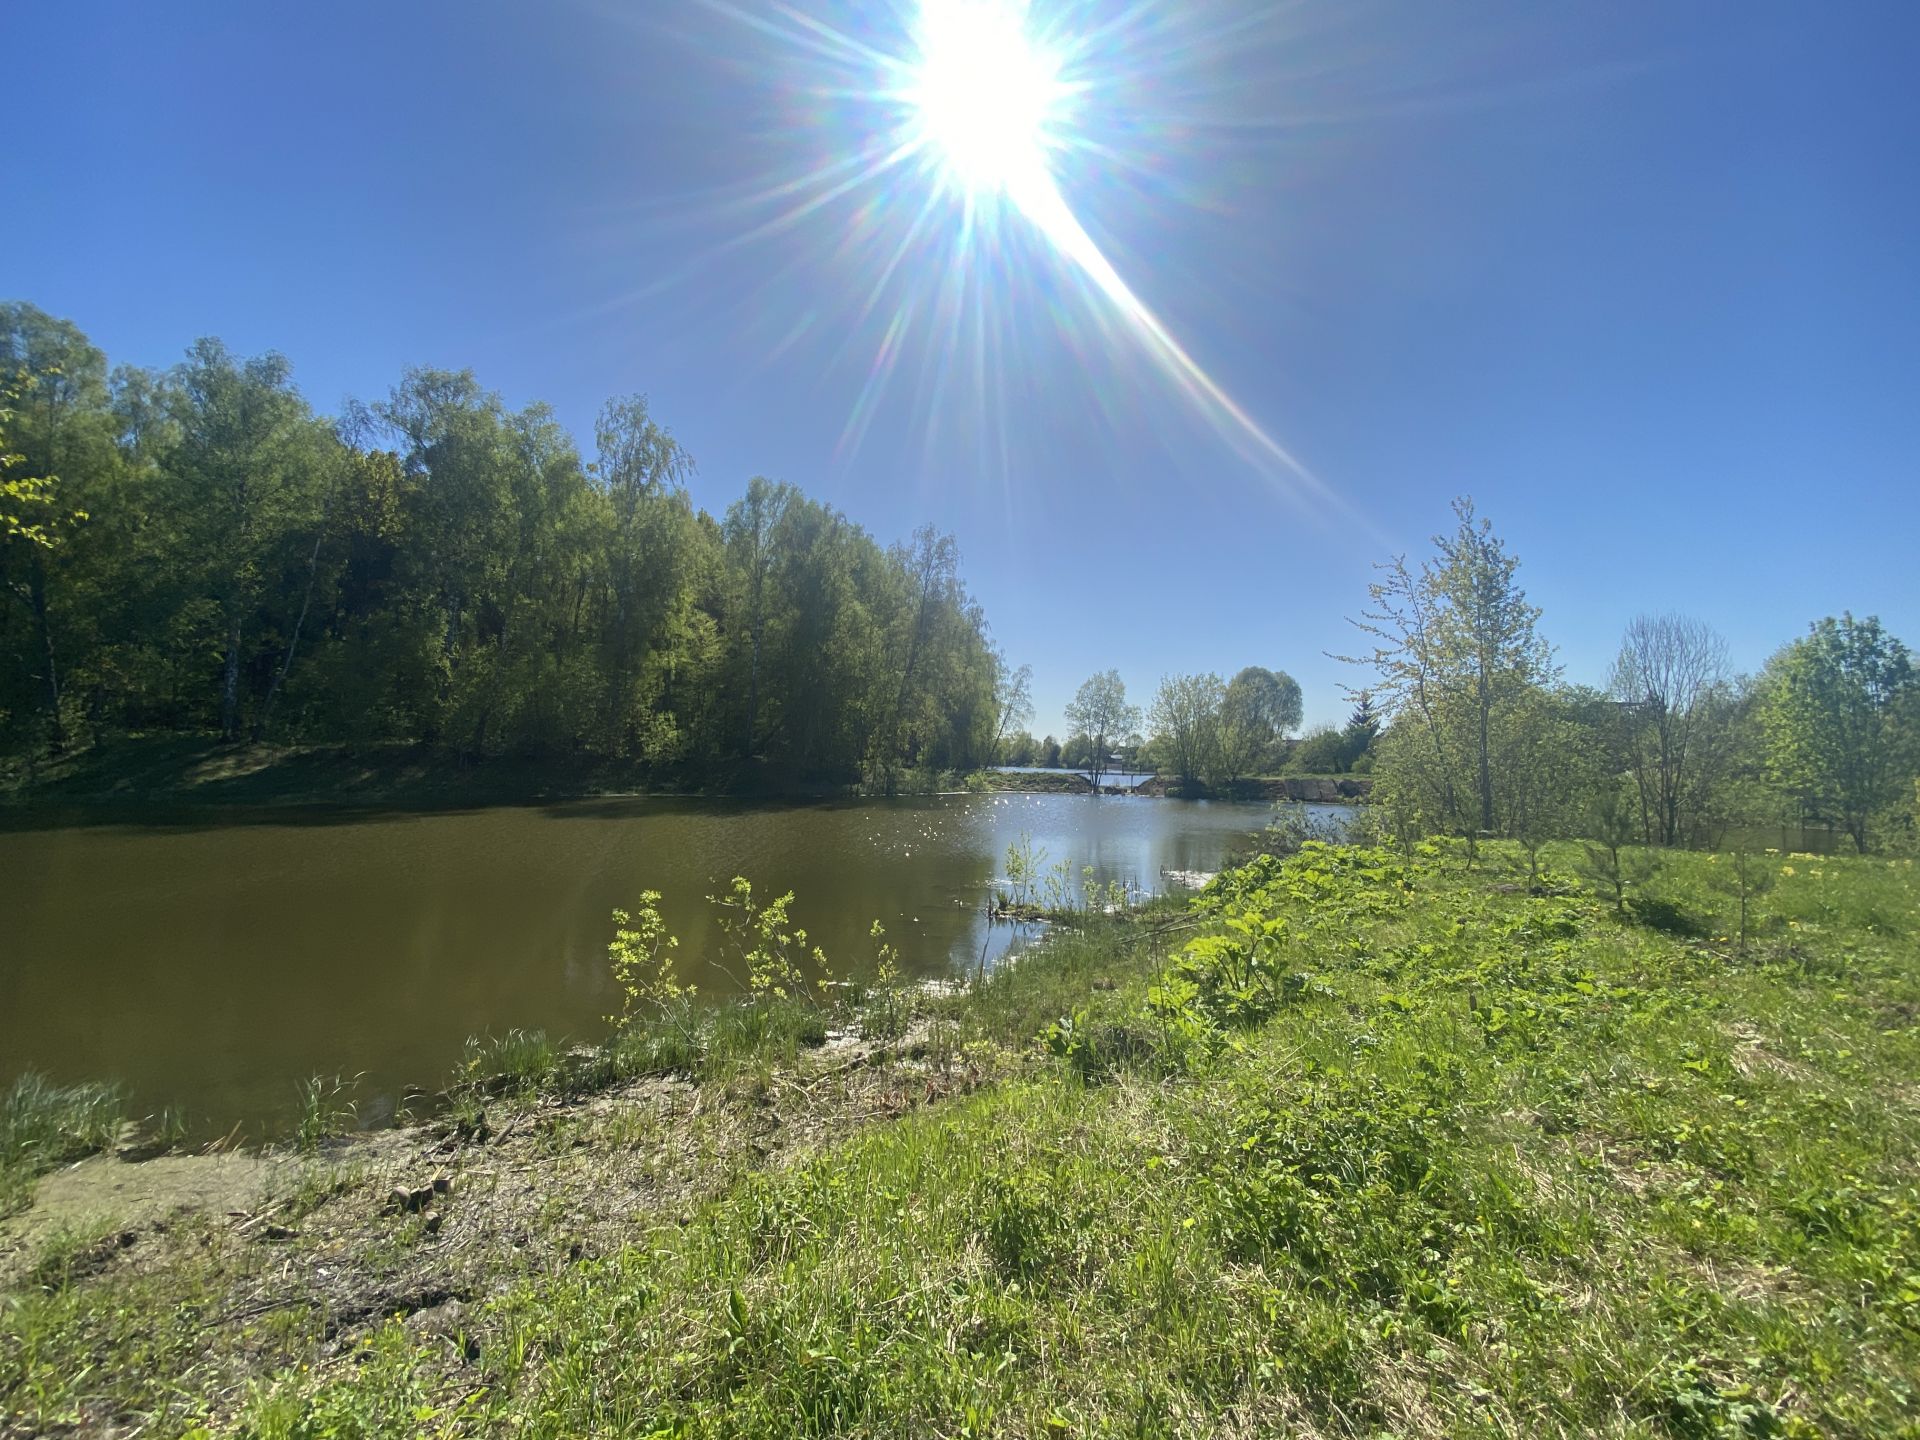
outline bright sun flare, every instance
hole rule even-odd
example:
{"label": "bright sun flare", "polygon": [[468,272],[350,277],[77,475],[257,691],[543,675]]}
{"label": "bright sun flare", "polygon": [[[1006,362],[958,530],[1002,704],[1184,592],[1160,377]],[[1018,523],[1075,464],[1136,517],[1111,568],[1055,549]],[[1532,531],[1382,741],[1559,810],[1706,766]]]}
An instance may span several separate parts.
{"label": "bright sun flare", "polygon": [[[1129,337],[1241,453],[1311,495],[1332,500],[1325,488],[1212,378],[1128,283],[1075,213],[1060,180],[1078,157],[1107,151],[1099,136],[1087,134],[1089,102],[1129,72],[1107,53],[1138,7],[1124,7],[1095,33],[1082,33],[1064,22],[1083,7],[1055,0],[1053,24],[1036,24],[1033,12],[1049,0],[880,0],[908,12],[900,50],[875,49],[867,33],[843,31],[807,13],[804,0],[779,0],[772,19],[738,10],[734,0],[704,2],[791,43],[794,55],[825,67],[817,94],[854,101],[861,122],[849,130],[846,154],[773,189],[783,211],[741,237],[743,242],[793,230],[849,194],[863,194],[859,223],[877,237],[890,217],[902,217],[886,248],[875,250],[860,318],[875,315],[914,262],[944,255],[945,265],[926,277],[936,298],[931,313],[953,323],[987,292],[967,288],[975,277],[1010,286],[1022,281],[1023,246],[1008,243],[1016,225],[1029,228],[1088,285],[1097,305],[1088,318],[1108,328],[1095,341]],[[916,305],[897,299],[847,431],[857,441],[903,355],[903,339],[915,323]],[[901,199],[903,177],[931,187],[918,204],[876,202]],[[883,118],[876,141],[867,121]],[[942,347],[951,353],[958,331]]]}
{"label": "bright sun flare", "polygon": [[1016,0],[922,0],[914,33],[919,53],[908,96],[923,143],[936,154],[947,176],[970,198],[1024,190],[1046,172],[1050,126],[1065,94],[1055,59],[1029,35],[1025,5]]}

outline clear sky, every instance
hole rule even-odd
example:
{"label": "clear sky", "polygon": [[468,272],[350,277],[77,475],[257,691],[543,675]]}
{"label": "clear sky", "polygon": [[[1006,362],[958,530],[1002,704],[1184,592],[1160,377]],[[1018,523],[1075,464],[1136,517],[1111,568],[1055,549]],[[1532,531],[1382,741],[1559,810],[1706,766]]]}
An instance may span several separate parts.
{"label": "clear sky", "polygon": [[[895,141],[899,110],[872,93],[915,18],[878,0],[416,3],[60,2],[0,13],[10,101],[0,291],[75,320],[115,361],[169,365],[198,334],[285,353],[317,406],[384,393],[408,364],[468,366],[515,405],[546,399],[584,440],[605,396],[642,390],[697,461],[696,499],[717,513],[758,473],[795,482],[889,540],[927,520],[958,535],[966,573],[1011,661],[1033,663],[1042,731],[1089,672],[1116,665],[1143,705],[1163,672],[1283,667],[1303,682],[1309,722],[1343,716],[1341,665],[1375,559],[1423,546],[1467,491],[1511,544],[1571,678],[1597,681],[1629,616],[1672,607],[1713,622],[1749,669],[1815,617],[1851,607],[1920,645],[1920,4],[1571,0],[1049,3],[1028,14],[1072,85],[1048,153],[1060,203],[1087,246],[1077,254],[1027,207],[974,205],[915,162],[860,176]],[[1132,318],[1084,257],[1094,252],[1140,308]],[[1137,318],[1148,311],[1196,368],[1184,371]],[[1273,456],[1227,405],[1298,460],[1311,482]]]}

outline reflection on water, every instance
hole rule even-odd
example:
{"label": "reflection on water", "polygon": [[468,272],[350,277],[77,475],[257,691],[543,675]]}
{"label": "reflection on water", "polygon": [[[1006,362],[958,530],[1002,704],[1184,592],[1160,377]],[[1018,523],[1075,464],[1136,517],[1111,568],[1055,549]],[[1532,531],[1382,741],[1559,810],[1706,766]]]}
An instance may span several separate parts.
{"label": "reflection on water", "polygon": [[27,1067],[64,1079],[113,1078],[130,1083],[141,1106],[181,1105],[203,1125],[282,1123],[292,1107],[297,1080],[312,1073],[365,1073],[370,1092],[439,1081],[459,1059],[464,1038],[520,1026],[591,1039],[615,1002],[604,964],[611,910],[654,888],[703,994],[728,989],[728,977],[699,967],[714,935],[704,899],[741,873],[770,895],[794,890],[793,919],[841,966],[870,953],[869,925],[882,920],[908,968],[929,975],[991,962],[1014,936],[983,913],[1009,844],[1023,833],[1077,884],[1086,865],[1099,880],[1161,890],[1163,871],[1214,871],[1237,838],[1265,821],[1264,806],[1127,798],[1006,794],[778,808],[711,802],[621,800],[433,814],[389,814],[312,824],[252,815],[228,824],[182,814],[175,825],[99,826],[0,833],[0,901],[9,920],[0,941],[0,1084]]}

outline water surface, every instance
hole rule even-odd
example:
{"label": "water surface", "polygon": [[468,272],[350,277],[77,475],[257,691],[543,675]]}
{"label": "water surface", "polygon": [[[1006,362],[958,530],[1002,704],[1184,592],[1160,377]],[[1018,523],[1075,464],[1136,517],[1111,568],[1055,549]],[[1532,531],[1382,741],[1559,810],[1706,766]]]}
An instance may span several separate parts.
{"label": "water surface", "polygon": [[596,1039],[614,999],[604,960],[612,909],[655,889],[703,993],[727,990],[729,978],[701,964],[714,939],[705,898],[743,874],[767,895],[794,890],[793,918],[841,965],[869,951],[868,926],[882,920],[911,970],[930,975],[992,959],[1012,936],[983,913],[1009,844],[1025,832],[1049,861],[1156,892],[1166,871],[1213,871],[1243,834],[1265,823],[1266,806],[1108,796],[998,795],[783,807],[648,798],[429,814],[142,816],[142,823],[0,832],[0,1084],[31,1067],[63,1080],[110,1078],[130,1085],[141,1110],[181,1106],[199,1129],[283,1125],[306,1075],[363,1072],[370,1097],[440,1082],[460,1059],[465,1038],[520,1027]]}

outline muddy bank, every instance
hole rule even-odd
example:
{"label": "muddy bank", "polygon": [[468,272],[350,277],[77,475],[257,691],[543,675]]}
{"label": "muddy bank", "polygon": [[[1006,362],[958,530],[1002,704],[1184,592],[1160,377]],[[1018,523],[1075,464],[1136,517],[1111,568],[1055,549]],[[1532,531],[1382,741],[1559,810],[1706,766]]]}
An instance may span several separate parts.
{"label": "muddy bank", "polygon": [[[478,1124],[450,1120],[336,1140],[309,1156],[286,1151],[167,1156],[138,1162],[102,1155],[40,1178],[31,1208],[0,1223],[0,1301],[13,1294],[87,1286],[131,1287],[182,1326],[180,1365],[168,1383],[216,1420],[231,1419],[255,1375],[295,1365],[353,1365],[362,1340],[396,1316],[453,1371],[467,1363],[488,1320],[481,1306],[529,1278],[561,1276],[572,1266],[642,1243],[649,1230],[686,1224],[698,1205],[754,1170],[785,1164],[865,1124],[889,1121],[983,1083],[982,1057],[940,1052],[917,1040],[886,1048],[850,1039],[804,1055],[795,1066],[715,1084],[662,1076],[579,1097],[525,1095],[492,1100]],[[123,1376],[114,1399],[73,1418],[75,1434],[110,1434],[170,1403]],[[12,1428],[0,1404],[0,1438],[29,1433]]]}

